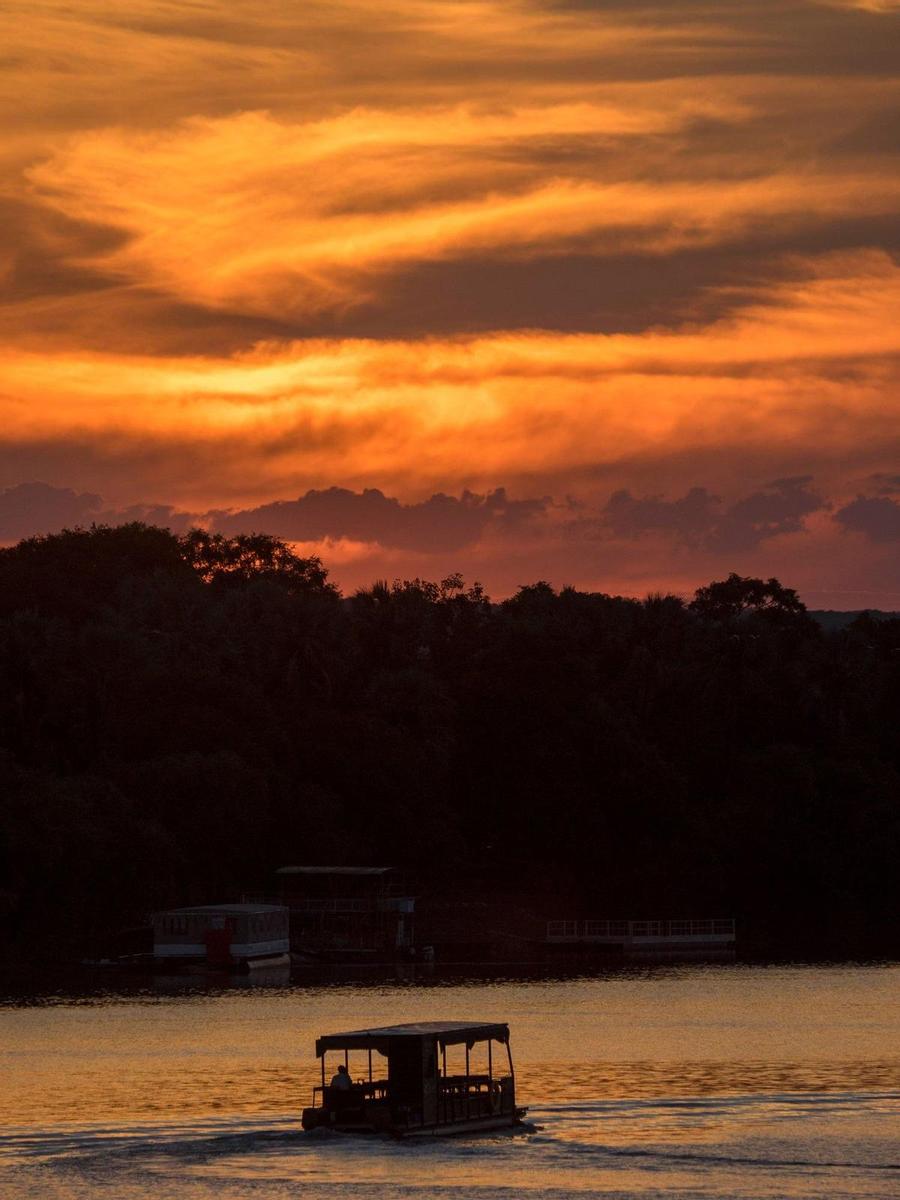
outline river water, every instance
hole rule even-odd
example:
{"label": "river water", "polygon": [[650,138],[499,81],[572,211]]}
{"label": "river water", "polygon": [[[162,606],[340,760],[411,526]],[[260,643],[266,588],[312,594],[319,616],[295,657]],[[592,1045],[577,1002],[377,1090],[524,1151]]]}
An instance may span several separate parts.
{"label": "river water", "polygon": [[[208,982],[160,981],[127,991],[11,1000],[0,1008],[0,1193],[5,1199],[226,1200],[449,1198],[456,1200],[554,1200],[558,1197],[838,1198],[900,1198],[900,965],[662,966],[571,977],[496,977],[394,972],[385,976],[233,980],[213,988]],[[299,1116],[318,1074],[312,1046],[317,1033],[427,1019],[507,1020],[511,1023],[519,1097],[537,1128],[532,1132],[404,1143],[300,1131]]]}

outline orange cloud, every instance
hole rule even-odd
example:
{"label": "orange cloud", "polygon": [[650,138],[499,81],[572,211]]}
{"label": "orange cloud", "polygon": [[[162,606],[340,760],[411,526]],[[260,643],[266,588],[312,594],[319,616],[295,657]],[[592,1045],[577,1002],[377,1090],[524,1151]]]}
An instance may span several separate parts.
{"label": "orange cloud", "polygon": [[725,456],[778,444],[795,446],[795,456],[869,460],[874,450],[889,457],[897,435],[892,357],[900,347],[893,315],[900,301],[900,270],[883,254],[832,255],[807,264],[807,276],[767,291],[764,303],[747,304],[738,314],[702,328],[614,336],[500,332],[475,338],[408,342],[363,340],[267,345],[229,359],[9,354],[2,360],[7,397],[0,403],[6,439],[23,441],[44,438],[189,440],[199,447],[231,443],[240,451],[234,468],[222,461],[185,481],[175,501],[193,501],[219,487],[234,495],[233,471],[257,480],[246,496],[282,491],[286,481],[301,478],[314,484],[418,480],[418,486],[495,482],[513,469],[521,475],[562,475],[638,456],[660,459],[700,454],[717,445]]}
{"label": "orange cloud", "polygon": [[[315,485],[381,486],[407,500],[438,490],[522,485],[524,496],[713,487],[733,497],[781,476],[814,473],[835,497],[852,497],[859,479],[892,469],[897,446],[898,175],[892,154],[898,99],[895,3],[884,0],[655,3],[564,0],[314,0],[239,7],[219,1],[10,1],[0,14],[5,53],[0,108],[8,134],[0,148],[0,366],[0,485],[37,477],[129,504],[157,495],[195,510],[291,495]],[[348,543],[334,553],[369,567],[370,551]],[[622,545],[619,571],[641,574]]]}
{"label": "orange cloud", "polygon": [[289,310],[301,313],[372,299],[375,276],[417,263],[482,254],[522,256],[559,255],[574,247],[597,254],[634,249],[657,255],[734,240],[767,223],[794,228],[833,221],[842,214],[891,215],[900,201],[900,180],[864,170],[784,169],[748,178],[611,181],[598,178],[548,173],[539,149],[546,138],[577,141],[588,135],[621,138],[643,133],[670,134],[705,116],[736,118],[735,110],[686,101],[643,111],[589,103],[479,113],[467,107],[398,114],[361,110],[309,124],[288,125],[260,112],[216,120],[194,119],[174,133],[91,132],[72,140],[65,150],[27,172],[38,197],[76,220],[121,228],[129,240],[90,262],[112,277],[152,286],[175,298],[209,307],[270,315]]}

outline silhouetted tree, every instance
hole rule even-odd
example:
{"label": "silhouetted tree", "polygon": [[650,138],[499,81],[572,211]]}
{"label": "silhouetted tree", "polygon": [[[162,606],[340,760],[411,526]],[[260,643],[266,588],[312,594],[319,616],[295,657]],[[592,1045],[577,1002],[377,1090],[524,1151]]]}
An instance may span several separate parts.
{"label": "silhouetted tree", "polygon": [[283,540],[263,533],[241,534],[230,537],[196,528],[179,538],[179,545],[184,558],[204,582],[218,586],[233,586],[261,580],[276,582],[298,592],[336,593],[334,586],[327,583],[327,573],[316,556],[304,558],[296,555]]}
{"label": "silhouetted tree", "polygon": [[799,616],[806,613],[806,608],[794,589],[783,587],[775,577],[765,581],[757,578],[743,577],[732,572],[725,581],[717,581],[698,589],[689,607],[701,616],[715,620],[725,621],[750,613],[789,617]]}

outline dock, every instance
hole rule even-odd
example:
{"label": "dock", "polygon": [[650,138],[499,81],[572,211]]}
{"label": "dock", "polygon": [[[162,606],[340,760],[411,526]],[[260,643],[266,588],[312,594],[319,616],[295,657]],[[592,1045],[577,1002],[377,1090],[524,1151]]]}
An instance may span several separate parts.
{"label": "dock", "polygon": [[548,947],[569,949],[575,952],[593,950],[634,960],[650,960],[729,959],[734,957],[736,934],[734,918],[707,918],[702,919],[648,920],[554,920],[547,923],[545,941]]}

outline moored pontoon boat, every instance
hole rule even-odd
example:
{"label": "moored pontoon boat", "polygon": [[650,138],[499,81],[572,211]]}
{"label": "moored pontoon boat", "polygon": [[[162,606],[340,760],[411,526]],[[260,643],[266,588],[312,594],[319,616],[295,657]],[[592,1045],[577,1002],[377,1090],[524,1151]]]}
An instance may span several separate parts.
{"label": "moored pontoon boat", "polygon": [[[316,1040],[316,1053],[321,1061],[321,1084],[314,1087],[313,1105],[302,1112],[303,1129],[328,1128],[349,1132],[386,1132],[398,1137],[447,1135],[520,1126],[527,1109],[516,1106],[515,1079],[507,1023],[450,1022],[411,1023],[323,1036]],[[326,1059],[329,1052],[336,1052],[351,1083],[343,1086],[329,1086]],[[494,1043],[503,1048],[502,1067],[495,1071]],[[463,1071],[453,1069],[452,1058],[461,1058],[464,1047]],[[363,1062],[363,1071],[355,1076],[350,1068]],[[448,1049],[452,1064],[448,1070]]]}

